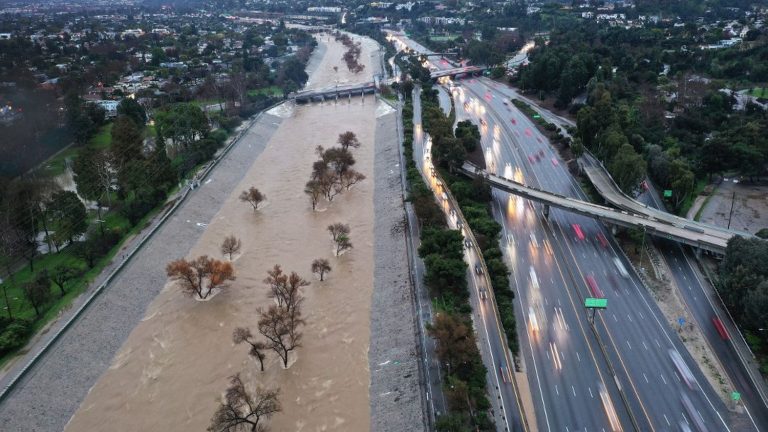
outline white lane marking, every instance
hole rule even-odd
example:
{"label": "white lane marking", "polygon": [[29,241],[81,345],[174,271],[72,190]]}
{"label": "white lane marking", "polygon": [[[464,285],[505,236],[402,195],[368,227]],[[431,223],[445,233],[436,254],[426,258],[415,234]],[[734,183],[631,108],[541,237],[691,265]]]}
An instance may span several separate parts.
{"label": "white lane marking", "polygon": [[627,338],[626,342],[630,350],[632,349],[632,347],[628,339]]}
{"label": "white lane marking", "polygon": [[668,419],[666,415],[664,414],[662,415],[664,416],[666,423],[669,425],[667,426],[671,426],[671,424]]}
{"label": "white lane marking", "polygon": [[574,397],[576,397],[575,387],[572,385],[572,392]]}
{"label": "white lane marking", "polygon": [[594,396],[592,392],[591,387],[588,387],[589,393],[592,399],[593,397],[594,399]]}
{"label": "white lane marking", "polygon": [[580,360],[581,362],[579,353],[578,351],[576,352],[577,358],[577,359],[580,363]]}
{"label": "white lane marking", "polygon": [[642,343],[645,349],[648,350],[648,347],[645,341],[642,341]]}
{"label": "white lane marking", "polygon": [[661,348],[661,346],[658,340],[659,339],[655,339],[655,341],[658,347]]}
{"label": "white lane marking", "polygon": [[644,378],[647,384],[648,382],[649,384],[649,381],[647,376],[644,372],[642,373]]}
{"label": "white lane marking", "polygon": [[556,393],[559,397],[559,394],[558,385],[556,384],[555,387]]}
{"label": "white lane marking", "polygon": [[667,382],[663,375],[664,374],[660,374],[660,376],[665,385],[667,384]]}
{"label": "white lane marking", "polygon": [[627,316],[629,320],[629,321],[633,323],[633,321],[630,314],[627,314]]}
{"label": "white lane marking", "polygon": [[618,320],[615,314],[612,314],[613,317],[616,322],[618,322]]}
{"label": "white lane marking", "polygon": [[645,319],[644,316],[641,311],[638,311],[638,313],[641,319]]}

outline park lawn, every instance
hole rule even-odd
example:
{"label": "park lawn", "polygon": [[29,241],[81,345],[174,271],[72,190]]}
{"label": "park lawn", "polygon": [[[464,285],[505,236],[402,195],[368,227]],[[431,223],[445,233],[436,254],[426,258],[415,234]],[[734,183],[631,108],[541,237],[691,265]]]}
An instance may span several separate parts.
{"label": "park lawn", "polygon": [[768,87],[763,87],[761,88],[758,87],[750,89],[747,93],[748,95],[759,98],[768,98]]}
{"label": "park lawn", "polygon": [[248,90],[248,97],[254,97],[260,94],[268,96],[283,97],[283,91],[280,87],[272,85],[274,86],[264,87],[264,88]]}
{"label": "park lawn", "polygon": [[[75,159],[81,147],[72,145],[41,164],[45,174],[51,177],[55,177],[62,174],[66,171],[66,161]],[[111,137],[112,121],[101,127],[97,133],[88,141],[88,146],[98,149],[106,149],[110,147],[111,143]]]}
{"label": "park lawn", "polygon": [[[105,222],[105,228],[113,228],[120,229],[124,234],[118,243],[104,256],[96,260],[92,269],[88,269],[85,261],[72,253],[72,249],[68,247],[64,248],[58,253],[47,254],[36,258],[34,265],[36,272],[31,272],[28,264],[14,274],[15,285],[9,286],[8,293],[14,318],[19,318],[33,320],[29,338],[33,337],[46,325],[54,319],[59,316],[60,312],[69,308],[73,300],[85,291],[89,285],[103,270],[112,260],[127,239],[139,233],[147,227],[150,220],[169,204],[165,203],[148,213],[131,230],[128,220],[118,212],[114,211],[108,213],[104,216]],[[78,277],[69,281],[65,287],[66,293],[62,298],[59,288],[51,282],[52,299],[37,320],[33,306],[25,298],[21,287],[23,283],[31,281],[37,271],[45,268],[50,271],[58,265],[67,265],[78,269],[84,272]],[[17,350],[0,357],[0,368],[20,352]],[[0,290],[0,305],[5,307],[5,300]]]}

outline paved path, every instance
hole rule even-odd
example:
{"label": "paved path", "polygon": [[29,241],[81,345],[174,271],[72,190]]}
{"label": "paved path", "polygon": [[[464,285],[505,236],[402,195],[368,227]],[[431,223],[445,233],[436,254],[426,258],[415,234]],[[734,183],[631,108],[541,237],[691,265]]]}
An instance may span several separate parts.
{"label": "paved path", "polygon": [[[0,431],[62,431],[91,387],[110,364],[114,355],[143,316],[147,307],[166,283],[164,264],[169,260],[185,256],[202,233],[209,222],[261,152],[281,121],[278,117],[264,114],[222,160],[219,164],[156,233],[105,290],[16,386],[0,406]],[[76,303],[53,328],[49,335],[56,331],[84,299],[82,295]],[[0,383],[4,387],[17,370],[12,370]],[[16,368],[20,368],[27,361],[20,361]],[[93,286],[101,284],[101,278]],[[46,342],[45,336],[39,343]]]}

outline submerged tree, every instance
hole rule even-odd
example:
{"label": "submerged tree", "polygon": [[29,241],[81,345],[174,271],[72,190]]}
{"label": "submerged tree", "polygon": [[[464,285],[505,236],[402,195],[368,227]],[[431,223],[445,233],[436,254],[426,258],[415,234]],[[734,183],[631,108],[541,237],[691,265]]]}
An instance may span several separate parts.
{"label": "submerged tree", "polygon": [[276,413],[282,410],[281,405],[278,399],[279,389],[264,389],[260,387],[252,394],[248,392],[238,373],[230,378],[230,385],[225,392],[224,399],[216,411],[207,430],[211,432],[238,432],[242,431],[267,432],[268,428],[263,421],[270,418]]}
{"label": "submerged tree", "polygon": [[319,275],[320,281],[324,281],[324,274],[331,272],[332,269],[327,259],[315,259],[311,265],[311,271]]}
{"label": "submerged tree", "polygon": [[173,261],[167,265],[166,270],[168,276],[179,283],[182,289],[190,295],[196,295],[200,299],[206,299],[214,289],[225,287],[227,281],[235,280],[234,270],[231,264],[210,258],[204,255],[190,261],[183,259]]}
{"label": "submerged tree", "polygon": [[258,205],[266,199],[266,196],[260,192],[257,188],[251,187],[247,190],[242,192],[239,197],[241,201],[249,203],[253,207],[254,211],[258,210]]}
{"label": "submerged tree", "polygon": [[221,251],[223,255],[227,255],[230,261],[232,260],[232,256],[240,251],[242,244],[240,240],[233,235],[229,235],[231,236],[226,237],[223,242],[221,246]]}
{"label": "submerged tree", "polygon": [[273,304],[266,310],[259,309],[258,331],[269,341],[268,345],[282,359],[284,367],[288,368],[288,361],[290,353],[300,346],[300,342],[302,335],[297,329],[305,322],[300,317],[301,315],[300,308],[296,307],[290,312],[283,308]]}
{"label": "submerged tree", "polygon": [[345,133],[340,134],[338,138],[338,142],[341,146],[345,150],[350,147],[355,148],[359,148],[361,144],[358,139],[355,133],[349,131],[343,132]]}
{"label": "submerged tree", "polygon": [[243,327],[237,327],[233,332],[233,341],[236,345],[244,342],[250,345],[249,355],[259,360],[261,371],[264,371],[264,364],[263,362],[266,356],[263,351],[269,347],[263,342],[255,341],[249,328]]}

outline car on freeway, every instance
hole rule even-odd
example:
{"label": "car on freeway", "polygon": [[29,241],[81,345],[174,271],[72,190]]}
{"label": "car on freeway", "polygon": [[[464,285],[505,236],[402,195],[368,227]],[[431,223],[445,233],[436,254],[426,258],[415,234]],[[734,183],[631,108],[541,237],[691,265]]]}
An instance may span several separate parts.
{"label": "car on freeway", "polygon": [[532,333],[535,335],[539,332],[539,326],[537,318],[533,307],[529,305],[528,317],[529,321],[529,325]]}
{"label": "car on freeway", "polygon": [[482,300],[486,300],[487,298],[487,292],[486,288],[480,288],[479,293],[481,301]]}
{"label": "car on freeway", "polygon": [[536,236],[532,231],[529,235],[531,244],[534,248],[538,248],[539,246]]}
{"label": "car on freeway", "polygon": [[589,288],[591,295],[595,298],[604,298],[604,295],[602,291],[599,287],[593,275],[586,275],[585,280]]}
{"label": "car on freeway", "polygon": [[483,126],[487,126],[487,122],[482,118],[480,118],[479,121]]}
{"label": "car on freeway", "polygon": [[579,240],[584,240],[585,238],[585,236],[579,224],[574,223],[573,225],[572,223],[572,227],[576,235]]}
{"label": "car on freeway", "polygon": [[465,239],[464,242],[464,244],[467,249],[471,248],[472,244],[471,240],[467,239]]}
{"label": "car on freeway", "polygon": [[548,239],[544,239],[543,243],[544,245],[544,249],[547,253],[549,256],[553,255],[553,250],[549,240]]}
{"label": "car on freeway", "polygon": [[539,288],[539,283],[537,275],[534,267],[530,265],[529,270],[529,275],[531,280],[531,284],[533,288],[538,290]]}
{"label": "car on freeway", "polygon": [[730,336],[725,327],[723,323],[719,317],[716,316],[712,318],[712,321],[718,333],[723,340],[729,340]]}
{"label": "car on freeway", "polygon": [[614,257],[613,260],[615,266],[622,277],[627,278],[629,277],[629,273],[624,265],[618,257]]}
{"label": "car on freeway", "polygon": [[700,413],[693,404],[688,395],[681,394],[681,400],[684,410],[685,414],[689,417],[691,421],[689,422],[694,428],[695,432],[709,432],[705,422]]}
{"label": "car on freeway", "polygon": [[668,353],[671,359],[681,378],[691,390],[698,390],[698,385],[697,381],[695,377],[688,366],[684,361],[682,357],[679,352],[673,349],[669,349]]}
{"label": "car on freeway", "polygon": [[510,234],[507,234],[507,239],[508,245],[514,245],[515,243],[514,235],[512,233],[508,233]]}
{"label": "car on freeway", "polygon": [[535,161],[535,159],[533,155],[529,155],[528,158],[529,162],[534,163]]}
{"label": "car on freeway", "polygon": [[607,248],[608,247],[608,243],[607,239],[602,232],[598,232],[596,238],[597,236],[598,241],[603,248]]}
{"label": "car on freeway", "polygon": [[476,264],[474,268],[476,274],[478,275],[482,275],[483,273],[482,267],[478,264]]}
{"label": "car on freeway", "polygon": [[559,163],[556,158],[557,157],[552,157],[551,160],[552,165],[554,166],[558,166],[559,164]]}
{"label": "car on freeway", "polygon": [[513,125],[516,125],[517,123],[516,119],[512,118],[510,120]]}

